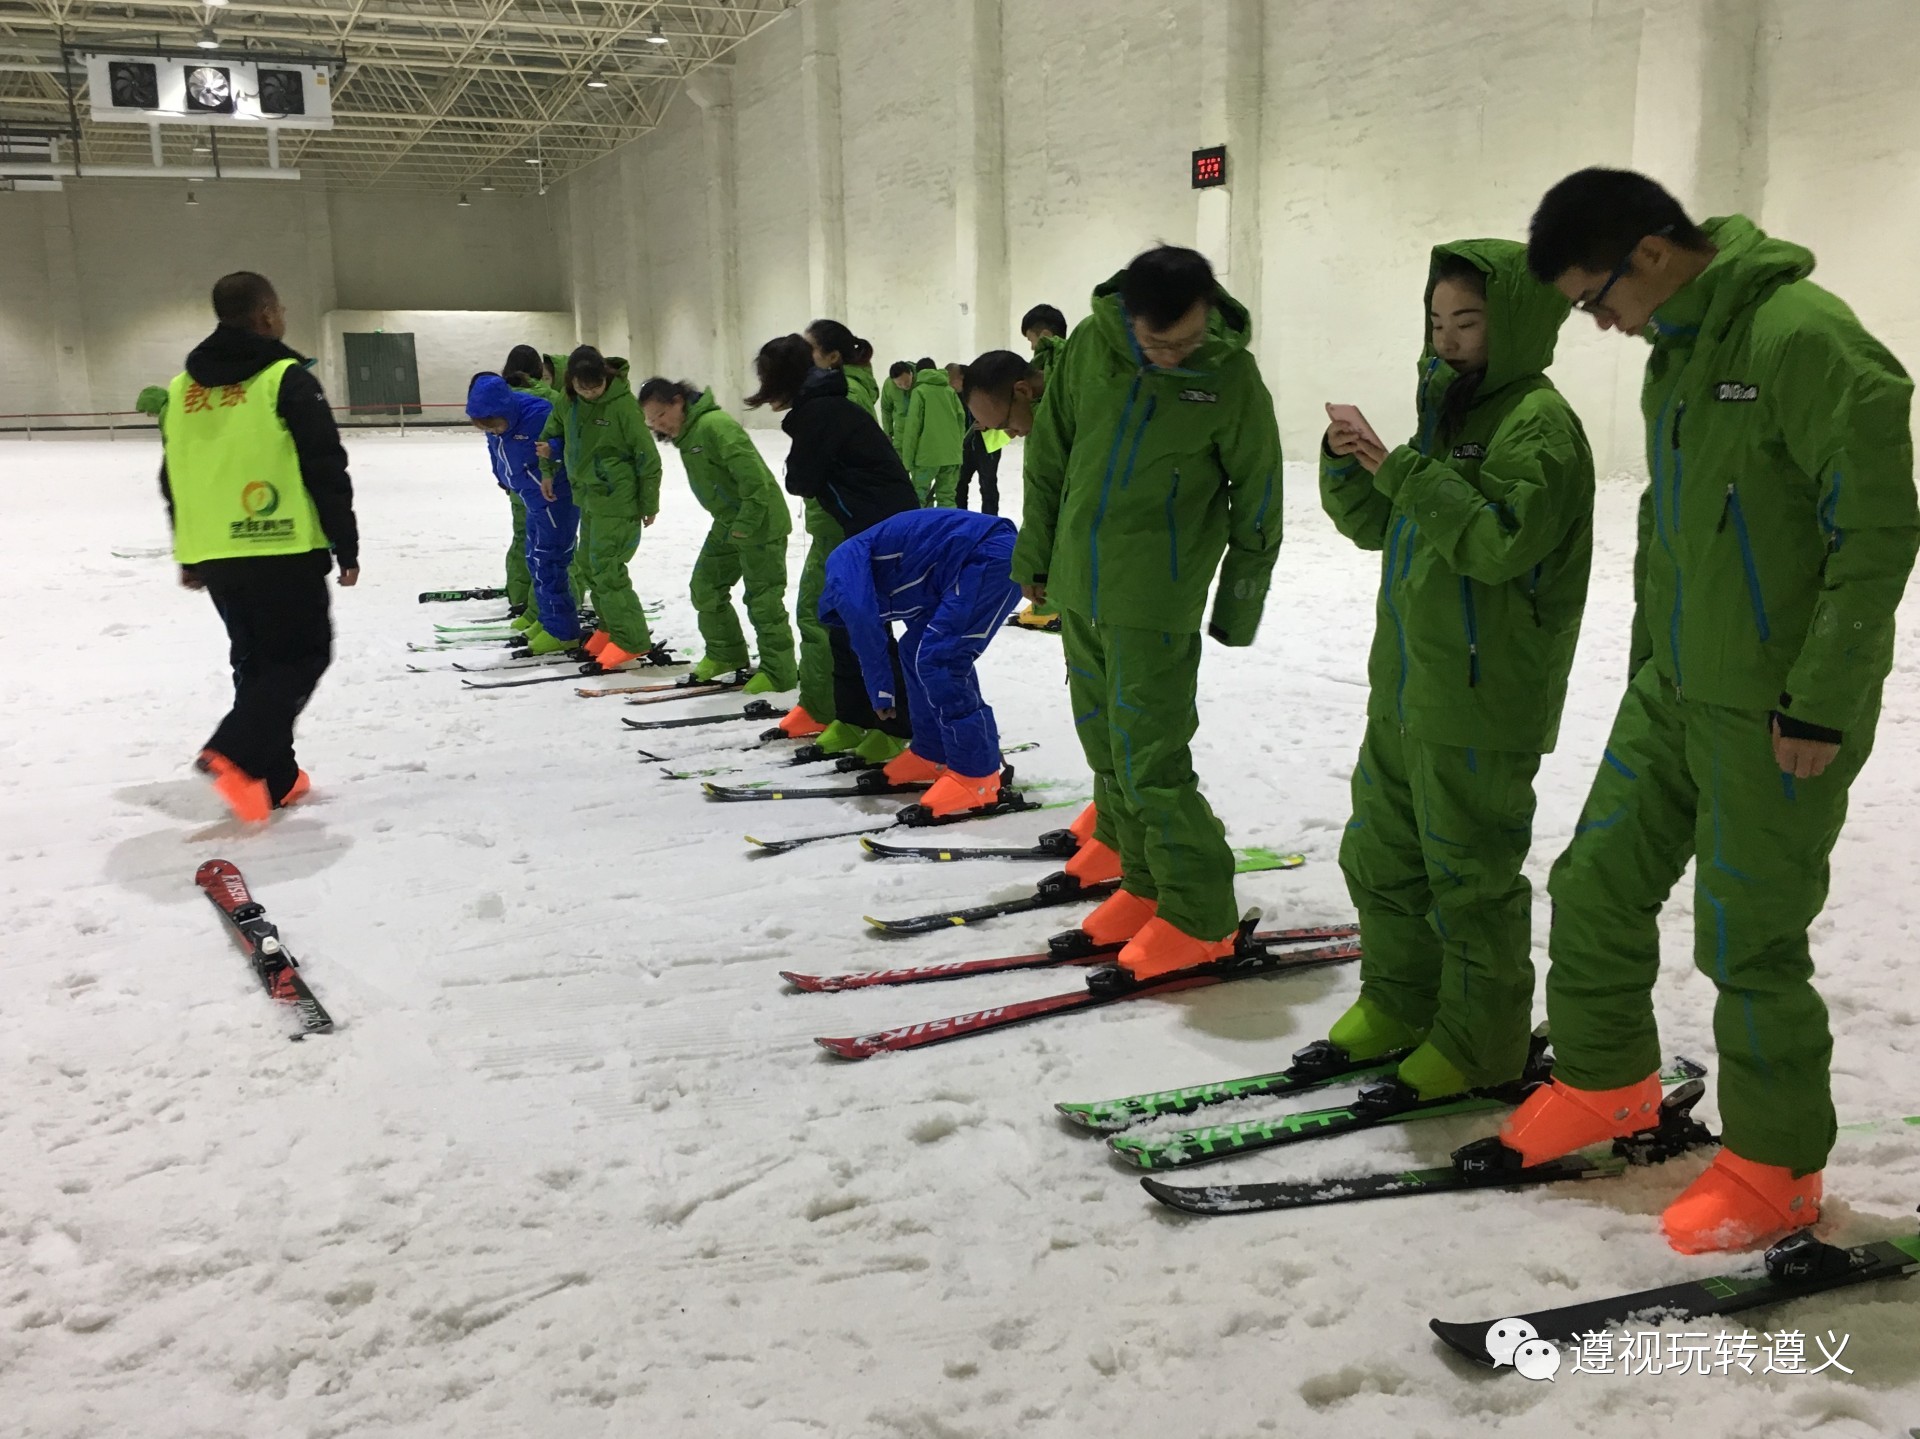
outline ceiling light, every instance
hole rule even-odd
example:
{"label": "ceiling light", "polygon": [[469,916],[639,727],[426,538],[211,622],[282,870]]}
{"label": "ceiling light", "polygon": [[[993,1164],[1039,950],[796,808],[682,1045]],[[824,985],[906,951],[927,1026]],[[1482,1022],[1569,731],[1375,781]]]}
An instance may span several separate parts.
{"label": "ceiling light", "polygon": [[538,157],[527,157],[524,162],[529,165],[538,166],[543,163],[542,159]]}
{"label": "ceiling light", "polygon": [[482,193],[494,193],[495,187],[490,181],[482,184],[480,188]]}
{"label": "ceiling light", "polygon": [[203,0],[203,2],[210,7],[225,7],[229,2],[229,0]]}
{"label": "ceiling light", "polygon": [[652,23],[651,29],[646,37],[646,43],[662,46],[669,44],[668,38],[664,35],[660,21],[656,18]]}
{"label": "ceiling light", "polygon": [[462,192],[459,196],[457,203],[459,207],[470,207],[471,203],[466,193]]}
{"label": "ceiling light", "polygon": [[195,45],[199,48],[207,50],[213,50],[219,48],[220,40],[212,25],[208,24],[201,29],[195,41]]}
{"label": "ceiling light", "polygon": [[601,71],[596,70],[585,82],[586,88],[600,90],[607,89],[609,83]]}

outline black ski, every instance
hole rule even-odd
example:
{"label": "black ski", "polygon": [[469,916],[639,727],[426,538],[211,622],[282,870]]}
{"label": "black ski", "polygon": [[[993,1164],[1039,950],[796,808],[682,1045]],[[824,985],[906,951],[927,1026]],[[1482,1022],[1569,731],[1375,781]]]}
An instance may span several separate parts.
{"label": "black ski", "polygon": [[1061,829],[1042,834],[1033,844],[1024,846],[951,848],[943,846],[892,844],[866,837],[861,842],[864,849],[877,857],[949,862],[982,859],[1022,860],[1027,859],[1070,859],[1079,849],[1078,839],[1071,830]]}
{"label": "black ski", "polygon": [[439,590],[419,593],[419,603],[500,599],[506,597],[506,589],[499,587]]}
{"label": "black ski", "polygon": [[1558,1344],[1573,1344],[1581,1335],[1603,1332],[1638,1321],[1650,1323],[1683,1322],[1739,1313],[1837,1289],[1908,1275],[1920,1269],[1920,1233],[1849,1247],[1826,1244],[1803,1229],[1768,1248],[1760,1268],[1732,1272],[1621,1295],[1512,1316],[1463,1323],[1432,1319],[1429,1328],[1450,1348],[1481,1365],[1497,1367],[1487,1345],[1490,1330],[1507,1318],[1517,1319],[1527,1335]]}
{"label": "black ski", "polygon": [[881,933],[898,936],[918,935],[1010,915],[1100,898],[1112,893],[1120,885],[1117,879],[1084,886],[1061,870],[1039,881],[1033,893],[1008,900],[893,920],[883,920],[870,915],[862,917]]}
{"label": "black ski", "polygon": [[722,802],[778,801],[817,798],[843,799],[916,793],[928,789],[928,781],[899,784],[889,783],[880,771],[869,771],[861,774],[855,784],[832,786],[732,786],[703,781],[702,788],[709,799]]}
{"label": "black ski", "polygon": [[266,917],[263,906],[253,900],[239,868],[228,861],[216,858],[200,865],[194,879],[228,921],[265,990],[272,997],[295,1008],[302,1032],[291,1037],[298,1040],[308,1033],[327,1033],[333,1029],[334,1021],[307,986],[298,971],[298,961],[282,944],[276,928]]}
{"label": "black ski", "polygon": [[623,715],[620,720],[624,726],[634,730],[655,730],[744,721],[762,721],[781,718],[786,711],[763,700],[753,700],[742,711],[728,711],[715,714],[660,720],[637,720]]}
{"label": "black ski", "polygon": [[[1319,1040],[1296,1052],[1285,1070],[1092,1102],[1057,1102],[1056,1111],[1078,1126],[1103,1134],[1117,1133],[1145,1120],[1189,1114],[1205,1107],[1245,1099],[1289,1095],[1326,1087],[1341,1082],[1377,1078],[1392,1072],[1408,1051],[1398,1050],[1369,1060],[1355,1061],[1327,1040]],[[1317,931],[1295,931],[1285,937],[1339,938],[1358,935],[1358,925],[1328,926]]]}
{"label": "black ski", "polygon": [[[920,804],[902,808],[892,821],[865,828],[771,840],[745,835],[746,842],[769,854],[781,854],[810,844],[882,832],[898,827],[922,828],[962,823],[1031,809],[1058,807],[1054,804],[1041,805],[1030,800],[1021,792],[1003,790],[1001,799],[993,806],[943,818],[933,817]],[[1084,804],[1085,800],[1059,801],[1059,805]]]}
{"label": "black ski", "polygon": [[1178,1186],[1148,1177],[1140,1182],[1152,1198],[1181,1212],[1206,1216],[1273,1211],[1379,1198],[1480,1189],[1513,1189],[1559,1182],[1618,1177],[1633,1166],[1659,1163],[1696,1148],[1716,1144],[1718,1139],[1691,1115],[1704,1093],[1704,1081],[1693,1078],[1664,1095],[1657,1126],[1617,1142],[1604,1154],[1577,1153],[1525,1167],[1518,1153],[1491,1136],[1455,1149],[1449,1165],[1312,1181]]}

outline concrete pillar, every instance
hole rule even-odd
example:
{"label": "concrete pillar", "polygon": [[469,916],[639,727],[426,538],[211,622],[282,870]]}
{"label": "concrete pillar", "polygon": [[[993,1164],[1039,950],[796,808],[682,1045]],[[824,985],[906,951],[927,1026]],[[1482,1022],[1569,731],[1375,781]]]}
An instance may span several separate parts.
{"label": "concrete pillar", "polygon": [[702,144],[706,178],[707,252],[712,344],[710,381],[721,405],[737,415],[743,413],[741,402],[748,391],[747,364],[742,329],[735,221],[735,112],[733,107],[731,70],[710,65],[687,78],[686,93],[702,111]]}
{"label": "concrete pillar", "polygon": [[989,349],[1018,347],[1010,301],[1004,173],[1005,169],[1001,0],[954,0],[960,58],[956,115],[962,153],[956,178],[955,279],[959,357],[967,361]]}
{"label": "concrete pillar", "polygon": [[621,221],[625,239],[621,249],[619,282],[623,293],[627,333],[626,352],[632,363],[635,386],[662,368],[657,333],[653,322],[646,242],[643,147],[630,144],[612,158],[621,206]]}
{"label": "concrete pillar", "polygon": [[807,192],[810,318],[845,318],[847,286],[837,0],[812,0],[800,10],[803,28],[801,67],[804,135],[802,148],[809,178]]}
{"label": "concrete pillar", "polygon": [[584,184],[573,181],[566,185],[566,195],[569,238],[568,246],[571,305],[574,317],[574,345],[596,343],[598,335],[597,304],[598,277],[595,262],[595,247],[592,223],[592,207]]}
{"label": "concrete pillar", "polygon": [[76,250],[68,193],[64,190],[42,194],[43,237],[46,260],[47,310],[53,343],[53,365],[57,388],[54,407],[65,412],[124,408],[131,404],[132,395],[108,396],[94,394],[86,341],[86,326],[75,256]]}
{"label": "concrete pillar", "polygon": [[1260,230],[1259,168],[1261,148],[1262,0],[1213,0],[1201,9],[1202,77],[1200,87],[1202,145],[1226,144],[1228,151],[1227,186],[1197,192],[1196,245],[1213,263],[1222,283],[1255,316],[1254,342],[1270,356],[1278,353],[1262,330],[1262,253]]}
{"label": "concrete pillar", "polygon": [[296,312],[289,328],[303,338],[289,341],[319,358],[318,377],[330,400],[344,404],[343,353],[336,355],[327,317],[337,309],[337,278],[328,192],[324,182],[300,181],[301,236],[305,246],[306,270]]}

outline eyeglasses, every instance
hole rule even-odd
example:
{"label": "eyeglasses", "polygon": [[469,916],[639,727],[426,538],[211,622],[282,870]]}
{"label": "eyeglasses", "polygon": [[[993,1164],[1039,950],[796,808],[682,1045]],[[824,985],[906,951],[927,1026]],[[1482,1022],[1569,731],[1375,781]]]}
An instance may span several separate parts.
{"label": "eyeglasses", "polygon": [[[1610,273],[1600,289],[1590,298],[1575,302],[1574,308],[1590,315],[1599,313],[1602,309],[1607,296],[1611,290],[1632,268],[1633,254],[1640,242],[1636,241],[1619,263]],[[1655,237],[1665,237],[1670,235],[1674,227],[1670,224],[1652,233]]]}

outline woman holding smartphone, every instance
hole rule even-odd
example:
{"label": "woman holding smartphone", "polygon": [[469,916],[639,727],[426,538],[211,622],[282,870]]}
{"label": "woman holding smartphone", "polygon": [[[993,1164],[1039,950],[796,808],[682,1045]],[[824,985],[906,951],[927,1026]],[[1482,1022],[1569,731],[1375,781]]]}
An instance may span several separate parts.
{"label": "woman holding smartphone", "polygon": [[1366,728],[1351,786],[1353,810],[1339,857],[1363,930],[1362,994],[1303,1060],[1338,1070],[1399,1062],[1393,1078],[1369,1093],[1388,1109],[1519,1078],[1527,1059],[1532,1016],[1531,886],[1520,870],[1529,849],[1539,758],[1554,746],[1587,590],[1592,548],[1593,464],[1579,419],[1545,374],[1569,303],[1528,273],[1521,243],[1473,239],[1434,248],[1426,288],[1428,341],[1420,362],[1416,436],[1389,450],[1352,406],[1330,406],[1319,479],[1324,510],[1360,548],[1382,552]]}

